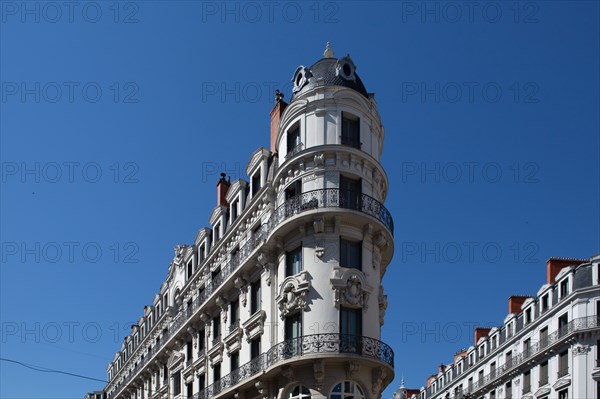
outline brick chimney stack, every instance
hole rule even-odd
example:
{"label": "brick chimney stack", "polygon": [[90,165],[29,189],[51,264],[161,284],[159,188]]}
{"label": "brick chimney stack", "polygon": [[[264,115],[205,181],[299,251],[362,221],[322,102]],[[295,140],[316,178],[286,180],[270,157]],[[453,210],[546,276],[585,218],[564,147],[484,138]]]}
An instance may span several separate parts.
{"label": "brick chimney stack", "polygon": [[521,296],[513,295],[509,297],[508,310],[509,314],[518,313],[522,312],[522,307],[523,303],[531,296]]}
{"label": "brick chimney stack", "polygon": [[547,284],[553,284],[558,273],[564,268],[570,266],[574,266],[582,264],[587,262],[587,260],[581,259],[567,259],[555,258],[551,258],[547,260]]}
{"label": "brick chimney stack", "polygon": [[488,336],[490,331],[491,331],[491,328],[485,328],[479,327],[475,329],[474,336],[474,345],[477,345],[477,343],[482,337],[486,337]]}
{"label": "brick chimney stack", "polygon": [[217,205],[220,206],[227,206],[229,205],[227,201],[226,200],[226,196],[229,188],[231,184],[230,181],[230,177],[228,177],[227,181],[225,178],[226,174],[225,173],[221,173],[221,177],[218,182],[217,185]]}
{"label": "brick chimney stack", "polygon": [[275,100],[276,102],[270,114],[270,152],[277,152],[276,143],[281,117],[288,104],[283,100],[284,95],[278,90],[276,90],[275,95]]}

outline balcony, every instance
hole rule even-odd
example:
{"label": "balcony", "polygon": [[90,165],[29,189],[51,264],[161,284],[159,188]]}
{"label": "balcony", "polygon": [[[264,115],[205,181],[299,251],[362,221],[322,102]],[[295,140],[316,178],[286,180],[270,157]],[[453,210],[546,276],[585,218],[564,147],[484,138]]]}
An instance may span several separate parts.
{"label": "balcony", "polygon": [[288,151],[285,157],[286,161],[287,160],[291,158],[298,153],[304,149],[304,146],[302,142],[298,143]]}
{"label": "balcony", "polygon": [[307,211],[324,208],[340,208],[354,210],[368,215],[376,219],[386,227],[393,236],[394,226],[392,216],[385,206],[370,196],[360,193],[331,188],[332,189],[321,189],[309,191],[289,199],[283,204],[277,208],[269,221],[267,231],[271,231],[282,222],[294,216]]}
{"label": "balcony", "polygon": [[394,365],[394,356],[392,348],[380,341],[369,337],[356,336],[330,333],[331,334],[315,334],[286,340],[274,346],[265,352],[216,381],[211,385],[194,395],[193,399],[209,399],[251,378],[257,374],[265,372],[272,367],[287,360],[305,355],[322,354],[350,354],[357,355],[384,363],[393,369]]}
{"label": "balcony", "polygon": [[[525,349],[523,352],[516,354],[506,360],[505,364],[498,367],[489,374],[484,376],[483,381],[477,381],[472,384],[469,384],[463,392],[463,395],[469,395],[473,397],[483,396],[486,389],[499,380],[503,379],[514,372],[518,372],[518,368],[531,361],[536,357],[542,356],[551,348],[565,342],[572,335],[579,332],[587,330],[598,330],[600,327],[600,316],[590,316],[575,319],[551,334],[545,336],[538,342]],[[568,367],[564,367],[560,366],[558,373],[559,378],[569,374]],[[427,399],[435,395],[430,386],[425,390]],[[450,397],[456,399],[455,395]],[[468,368],[463,371],[464,373]]]}

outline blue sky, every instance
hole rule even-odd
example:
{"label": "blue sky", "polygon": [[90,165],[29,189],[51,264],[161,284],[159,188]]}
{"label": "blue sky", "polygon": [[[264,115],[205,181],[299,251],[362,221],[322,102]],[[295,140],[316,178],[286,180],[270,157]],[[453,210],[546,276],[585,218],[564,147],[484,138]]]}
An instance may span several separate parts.
{"label": "blue sky", "polygon": [[[408,387],[420,387],[441,362],[448,363],[458,349],[471,345],[473,325],[498,325],[504,319],[510,294],[534,294],[545,281],[545,260],[551,256],[588,258],[600,250],[599,211],[599,6],[597,2],[480,2],[471,7],[462,2],[276,2],[231,3],[190,1],[80,2],[72,8],[61,3],[1,1],[0,6],[1,154],[1,357],[103,379],[106,368],[132,321],[136,320],[164,280],[176,244],[191,243],[198,229],[206,225],[215,203],[215,183],[221,170],[240,178],[252,151],[269,143],[269,115],[275,87],[283,90],[289,99],[291,77],[297,65],[310,65],[320,58],[327,40],[338,57],[350,53],[369,92],[375,92],[386,133],[383,160],[391,187],[386,203],[395,220],[396,253],[384,279],[389,305],[381,338],[396,350],[396,378],[383,396],[390,397],[404,373]],[[79,398],[104,384],[0,362],[0,398]]]}

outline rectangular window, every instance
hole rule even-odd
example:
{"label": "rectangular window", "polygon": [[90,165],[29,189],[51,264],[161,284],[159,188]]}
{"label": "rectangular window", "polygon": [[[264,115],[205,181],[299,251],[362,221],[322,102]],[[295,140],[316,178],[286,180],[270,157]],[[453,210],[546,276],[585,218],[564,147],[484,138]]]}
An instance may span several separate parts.
{"label": "rectangular window", "polygon": [[288,186],[285,190],[285,199],[286,201],[299,196],[302,192],[302,184],[301,179],[298,179]]}
{"label": "rectangular window", "polygon": [[493,361],[490,365],[490,375],[493,376],[495,375],[496,371],[496,363],[494,362]]}
{"label": "rectangular window", "polygon": [[540,387],[544,385],[548,384],[548,363],[547,361],[539,365],[540,369],[539,382]]}
{"label": "rectangular window", "polygon": [[490,399],[496,399],[496,394],[495,390],[494,390],[490,392]]}
{"label": "rectangular window", "polygon": [[567,278],[560,283],[560,295],[561,299],[565,297],[569,294],[569,289],[568,285],[569,279]]}
{"label": "rectangular window", "polygon": [[261,353],[260,336],[256,338],[252,339],[250,344],[251,354],[251,359],[257,358],[260,354]]}
{"label": "rectangular window", "polygon": [[215,278],[219,275],[221,270],[219,265],[219,267],[218,267],[214,270],[211,272],[211,279],[214,280],[215,280]]}
{"label": "rectangular window", "polygon": [[295,315],[289,316],[285,318],[285,335],[284,339],[287,340],[302,337],[302,313],[296,313]]}
{"label": "rectangular window", "polygon": [[230,370],[233,371],[239,368],[239,350],[238,352],[232,353],[230,357]]}
{"label": "rectangular window", "polygon": [[199,376],[199,389],[201,390],[205,388],[206,382],[206,377],[204,373]]}
{"label": "rectangular window", "polygon": [[505,356],[505,364],[507,368],[511,368],[513,364],[512,353],[512,351],[508,351]]}
{"label": "rectangular window", "polygon": [[348,178],[342,175],[340,177],[340,190],[339,197],[340,207],[345,208],[361,210],[362,208],[361,200],[362,196],[361,179],[356,180]]}
{"label": "rectangular window", "polygon": [[297,313],[293,315],[285,318],[284,333],[284,338],[289,344],[291,350],[286,353],[290,356],[296,356],[301,354],[302,344],[300,337],[302,336],[302,313]]}
{"label": "rectangular window", "polygon": [[231,223],[232,223],[236,220],[238,216],[238,211],[239,201],[237,198],[231,205]]}
{"label": "rectangular window", "polygon": [[532,313],[532,310],[530,306],[525,312],[525,324],[527,324],[531,323],[532,319],[531,317]]}
{"label": "rectangular window", "polygon": [[482,370],[480,370],[478,374],[478,378],[479,386],[482,386],[483,382],[484,371]]}
{"label": "rectangular window", "polygon": [[357,270],[362,270],[362,241],[351,241],[344,239],[340,238],[340,267],[359,269]]}
{"label": "rectangular window", "polygon": [[302,246],[300,246],[293,250],[286,253],[286,277],[294,275],[300,273],[302,270]]}
{"label": "rectangular window", "polygon": [[237,328],[239,325],[239,300],[237,299],[233,301],[232,301],[230,305],[230,311],[231,329]]}
{"label": "rectangular window", "polygon": [[220,240],[220,223],[217,223],[214,228],[213,230],[214,232],[214,242],[216,242]]}
{"label": "rectangular window", "polygon": [[186,347],[186,358],[188,363],[190,363],[193,359],[193,348],[192,341],[188,341]]}
{"label": "rectangular window", "polygon": [[559,392],[558,395],[558,399],[569,399],[568,392],[568,390],[566,389],[564,390]]}
{"label": "rectangular window", "polygon": [[568,350],[559,354],[559,364],[558,369],[559,367],[558,376],[559,378],[569,374],[569,367]]}
{"label": "rectangular window", "polygon": [[191,278],[191,277],[193,273],[193,265],[192,260],[190,260],[187,265],[187,279]]}
{"label": "rectangular window", "polygon": [[360,122],[359,118],[351,114],[342,111],[342,145],[347,145],[356,148],[360,149],[361,145],[360,138]]}
{"label": "rectangular window", "polygon": [[511,382],[507,382],[505,386],[505,393],[506,391],[505,398],[508,399],[512,399],[512,384]]}
{"label": "rectangular window", "polygon": [[218,316],[213,318],[213,343],[215,343],[219,340],[221,335],[220,322],[220,317]]}
{"label": "rectangular window", "polygon": [[362,309],[352,309],[344,307],[340,307],[340,334],[343,334],[357,336],[362,336]]}
{"label": "rectangular window", "polygon": [[250,310],[251,314],[254,314],[260,310],[261,306],[261,284],[260,279],[251,284],[251,291]]}
{"label": "rectangular window", "polygon": [[213,366],[213,382],[217,382],[221,377],[221,365],[220,363]]}
{"label": "rectangular window", "polygon": [[541,305],[542,309],[542,313],[548,310],[549,307],[548,294],[547,294],[542,297]]}
{"label": "rectangular window", "polygon": [[258,193],[261,187],[261,177],[260,168],[252,177],[251,186],[252,184],[252,190],[251,192],[253,197]]}
{"label": "rectangular window", "polygon": [[563,330],[568,324],[568,313],[565,313],[558,318],[558,328],[559,330]]}
{"label": "rectangular window", "polygon": [[302,144],[300,140],[300,124],[298,123],[288,131],[287,136],[287,157],[291,156],[297,152],[302,149]]}
{"label": "rectangular window", "polygon": [[173,374],[173,385],[174,395],[179,395],[181,392],[181,372],[179,371]]}
{"label": "rectangular window", "polygon": [[198,338],[198,353],[201,354],[204,352],[205,348],[205,330],[203,329],[199,331]]}
{"label": "rectangular window", "polygon": [[199,248],[198,254],[199,258],[199,263],[203,261],[206,257],[206,245],[204,244],[202,244]]}
{"label": "rectangular window", "polygon": [[531,345],[531,339],[529,338],[523,341],[523,353],[525,357],[529,356],[529,353]]}
{"label": "rectangular window", "polygon": [[545,328],[540,329],[540,340],[539,344],[540,348],[545,348],[548,344],[548,327],[543,327]]}
{"label": "rectangular window", "polygon": [[528,371],[523,374],[523,394],[529,393],[531,390],[531,376],[530,371]]}

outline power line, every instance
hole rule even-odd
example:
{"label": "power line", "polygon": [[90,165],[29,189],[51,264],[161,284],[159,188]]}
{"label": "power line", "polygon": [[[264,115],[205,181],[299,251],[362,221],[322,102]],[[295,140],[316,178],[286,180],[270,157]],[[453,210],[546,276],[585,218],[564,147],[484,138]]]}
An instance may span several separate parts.
{"label": "power line", "polygon": [[62,374],[75,377],[80,378],[107,383],[108,381],[91,377],[59,370],[52,369],[41,366],[34,365],[25,363],[15,360],[3,358],[0,358],[1,361],[4,361],[17,364],[35,371],[49,373],[53,373]]}

